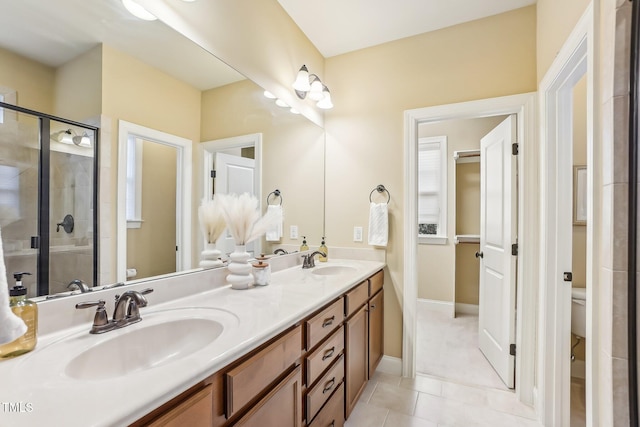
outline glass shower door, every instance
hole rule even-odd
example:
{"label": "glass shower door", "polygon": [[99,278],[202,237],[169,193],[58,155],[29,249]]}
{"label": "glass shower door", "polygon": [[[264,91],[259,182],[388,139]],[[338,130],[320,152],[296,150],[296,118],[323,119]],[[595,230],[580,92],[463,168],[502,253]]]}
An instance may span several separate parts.
{"label": "glass shower door", "polygon": [[37,273],[38,252],[37,243],[39,214],[38,208],[40,149],[40,121],[37,117],[13,111],[0,107],[0,224],[7,282],[12,287],[14,282],[13,273],[18,272],[30,272],[31,276],[24,276],[23,283],[27,288],[29,297],[38,295],[37,283],[39,283]]}

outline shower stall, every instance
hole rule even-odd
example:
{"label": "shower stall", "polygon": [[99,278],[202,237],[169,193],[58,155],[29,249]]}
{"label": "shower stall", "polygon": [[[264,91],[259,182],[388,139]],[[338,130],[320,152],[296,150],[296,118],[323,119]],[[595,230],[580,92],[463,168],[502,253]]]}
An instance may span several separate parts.
{"label": "shower stall", "polygon": [[30,297],[54,294],[65,291],[71,281],[78,279],[90,286],[97,285],[97,182],[97,162],[98,128],[0,102],[0,225],[7,279],[10,286],[14,283],[13,274],[17,272],[29,272],[22,278]]}

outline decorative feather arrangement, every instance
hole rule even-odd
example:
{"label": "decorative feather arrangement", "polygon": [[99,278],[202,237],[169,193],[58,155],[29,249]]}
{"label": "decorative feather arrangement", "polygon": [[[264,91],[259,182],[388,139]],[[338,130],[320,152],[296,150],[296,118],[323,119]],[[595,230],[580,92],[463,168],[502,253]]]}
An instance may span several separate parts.
{"label": "decorative feather arrangement", "polygon": [[201,230],[208,243],[215,243],[221,235],[227,226],[225,220],[222,209],[217,197],[211,200],[203,200],[198,210],[198,216]]}
{"label": "decorative feather arrangement", "polygon": [[278,216],[272,214],[268,211],[264,216],[261,216],[258,207],[258,199],[254,196],[244,193],[239,196],[235,194],[227,195],[221,194],[217,196],[227,225],[236,245],[244,245],[256,239],[261,236],[278,220]]}

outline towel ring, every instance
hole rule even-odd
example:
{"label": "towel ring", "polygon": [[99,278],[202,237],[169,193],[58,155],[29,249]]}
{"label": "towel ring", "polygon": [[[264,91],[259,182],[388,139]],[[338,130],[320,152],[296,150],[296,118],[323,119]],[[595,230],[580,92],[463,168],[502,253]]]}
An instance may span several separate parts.
{"label": "towel ring", "polygon": [[386,192],[388,197],[387,204],[389,204],[390,200],[390,192],[384,187],[385,186],[381,184],[377,186],[371,191],[369,198],[369,199],[372,204],[372,196],[374,192],[375,191],[377,191],[379,193],[381,193]]}
{"label": "towel ring", "polygon": [[270,195],[274,195],[275,198],[280,198],[280,205],[282,205],[283,199],[281,195],[281,193],[279,189],[277,189],[272,192],[268,194],[267,199],[267,205],[270,205],[269,198],[272,196]]}

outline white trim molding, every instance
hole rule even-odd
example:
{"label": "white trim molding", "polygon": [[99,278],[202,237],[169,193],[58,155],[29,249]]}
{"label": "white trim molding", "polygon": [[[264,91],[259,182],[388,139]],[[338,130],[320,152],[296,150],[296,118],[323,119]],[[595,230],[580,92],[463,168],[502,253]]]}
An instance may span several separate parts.
{"label": "white trim molding", "polygon": [[415,353],[417,288],[417,147],[419,124],[447,120],[487,117],[501,115],[517,114],[518,129],[517,134],[521,153],[518,157],[519,178],[518,197],[519,208],[518,227],[519,255],[518,260],[517,331],[516,380],[517,384],[516,391],[519,400],[528,404],[533,404],[535,368],[536,292],[538,268],[538,225],[536,211],[538,201],[536,131],[535,121],[536,107],[536,93],[528,93],[495,98],[409,110],[404,112],[404,168],[406,172],[404,184],[404,222],[406,230],[404,244],[403,341],[403,377],[415,377]]}

